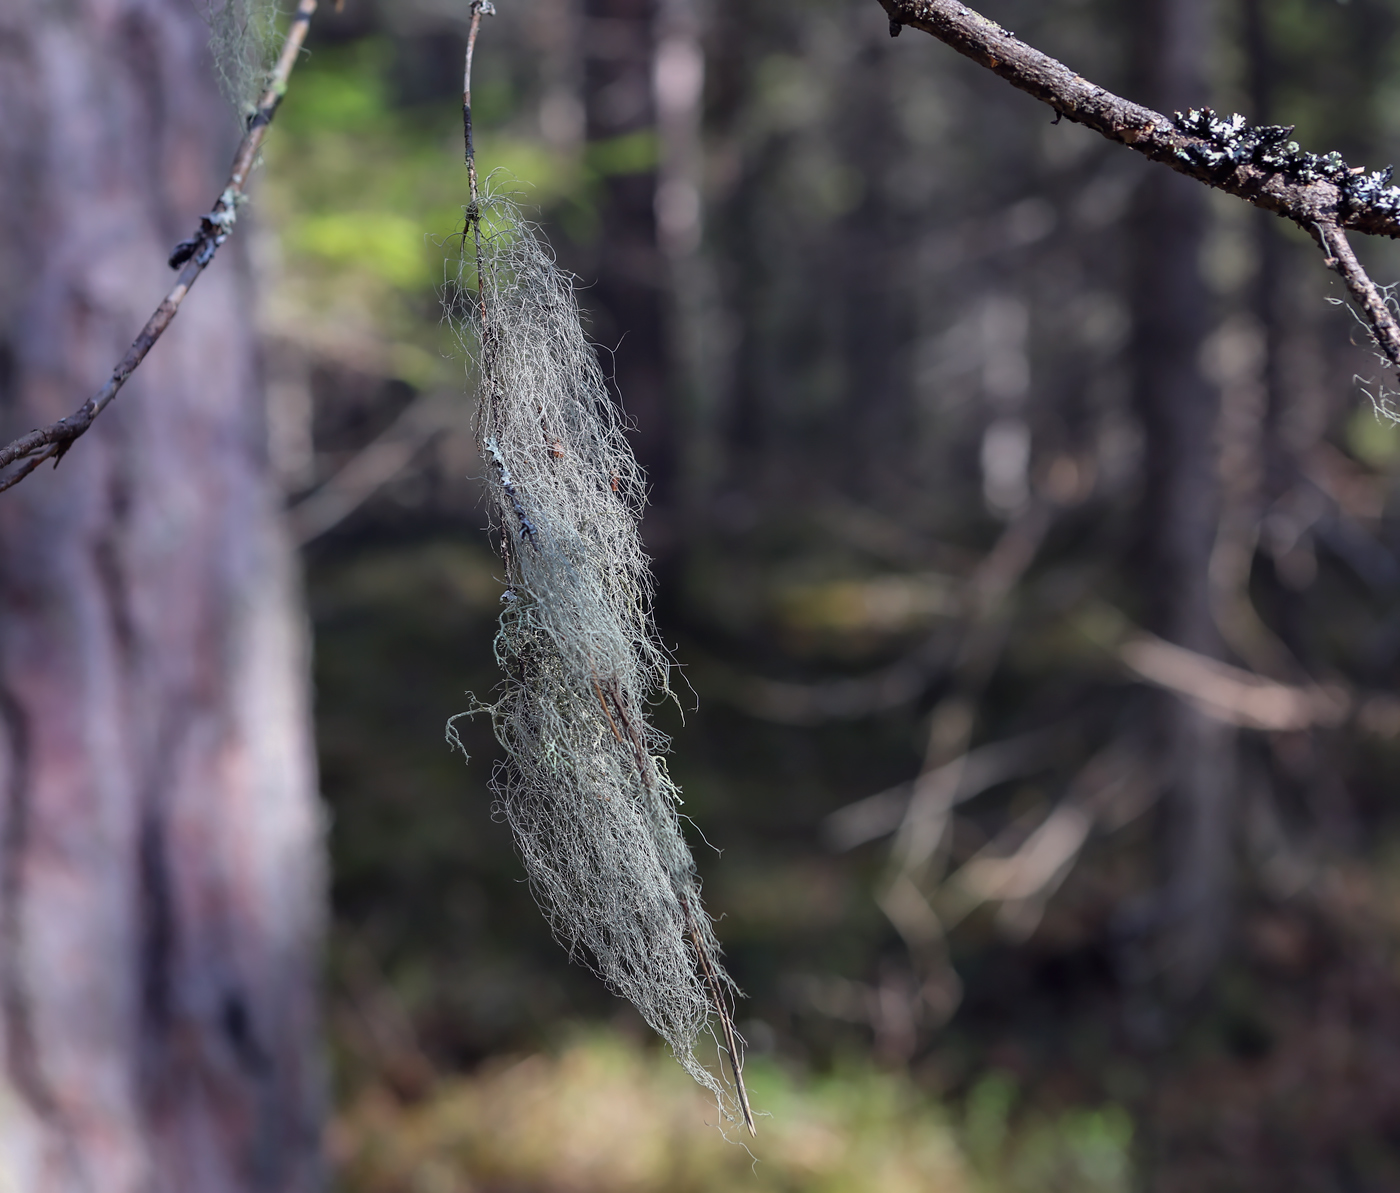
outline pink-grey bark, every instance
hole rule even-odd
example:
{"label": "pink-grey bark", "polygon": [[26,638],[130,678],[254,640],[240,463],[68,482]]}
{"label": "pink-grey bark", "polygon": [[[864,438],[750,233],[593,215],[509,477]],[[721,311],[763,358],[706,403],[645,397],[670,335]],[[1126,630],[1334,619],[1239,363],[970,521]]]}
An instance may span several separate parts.
{"label": "pink-grey bark", "polygon": [[[321,1179],[315,993],[321,898],[321,835],[309,725],[305,630],[268,465],[248,279],[237,251],[225,251],[168,333],[76,454],[0,498],[0,1185],[39,1192],[312,1190]],[[211,80],[204,26],[189,0],[6,0],[0,14],[0,438],[61,417],[102,382],[171,280],[164,260],[221,188],[237,131]]]}

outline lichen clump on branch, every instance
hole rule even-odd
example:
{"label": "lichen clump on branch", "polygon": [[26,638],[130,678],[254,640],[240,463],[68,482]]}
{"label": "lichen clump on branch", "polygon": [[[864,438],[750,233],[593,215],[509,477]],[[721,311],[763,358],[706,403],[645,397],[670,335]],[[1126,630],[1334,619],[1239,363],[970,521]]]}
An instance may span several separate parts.
{"label": "lichen clump on branch", "polygon": [[571,278],[559,269],[542,238],[509,201],[487,195],[467,213],[481,239],[474,279],[464,262],[463,290],[477,290],[465,305],[464,342],[478,364],[481,392],[476,424],[493,530],[499,535],[507,582],[495,651],[506,677],[488,711],[508,760],[494,778],[500,809],[509,821],[535,895],[570,955],[591,965],[615,992],[629,999],[692,1075],[716,1094],[727,1114],[748,1113],[739,1087],[732,1095],[696,1057],[696,1045],[718,1017],[739,1081],[727,1006],[737,991],[719,964],[719,947],[701,902],[694,862],[680,827],[680,796],[664,765],[667,738],[649,723],[649,704],[668,696],[669,663],[652,626],[652,579],[637,529],[645,499],[644,481],[593,350],[582,329]]}
{"label": "lichen clump on branch", "polygon": [[211,30],[210,44],[221,87],[227,99],[241,117],[252,112],[265,85],[278,42],[277,23],[281,6],[278,0],[201,0],[201,8]]}

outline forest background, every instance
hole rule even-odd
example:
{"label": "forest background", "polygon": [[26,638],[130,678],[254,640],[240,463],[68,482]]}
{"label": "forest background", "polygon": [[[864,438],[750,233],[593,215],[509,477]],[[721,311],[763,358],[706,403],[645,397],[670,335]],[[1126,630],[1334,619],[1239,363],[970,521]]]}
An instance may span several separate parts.
{"label": "forest background", "polygon": [[[439,0],[354,0],[318,18],[257,180],[254,236],[273,454],[302,554],[314,628],[318,743],[332,845],[326,1019],[336,1108],[331,1147],[346,1189],[1392,1189],[1400,1185],[1400,823],[1391,802],[1400,733],[1400,533],[1394,497],[1400,434],[1372,412],[1382,373],[1306,236],[1073,127],[914,29],[894,40],[878,5],[840,0],[500,0],[477,57],[479,162],[534,209],[567,268],[630,418],[654,499],[643,530],[657,567],[660,629],[680,665],[679,708],[662,709],[711,910],[737,981],[760,1125],[759,1166],[706,1128],[707,1110],[629,1012],[551,941],[492,808],[490,726],[467,723],[468,767],[440,740],[443,723],[497,683],[491,649],[501,570],[485,536],[462,361],[438,312],[465,200],[458,109],[466,5]],[[1400,13],[1382,0],[998,1],[986,13],[1095,81],[1162,110],[1203,104],[1296,128],[1303,146],[1382,167],[1400,148]],[[1378,278],[1400,277],[1400,254],[1380,243],[1361,248]]]}

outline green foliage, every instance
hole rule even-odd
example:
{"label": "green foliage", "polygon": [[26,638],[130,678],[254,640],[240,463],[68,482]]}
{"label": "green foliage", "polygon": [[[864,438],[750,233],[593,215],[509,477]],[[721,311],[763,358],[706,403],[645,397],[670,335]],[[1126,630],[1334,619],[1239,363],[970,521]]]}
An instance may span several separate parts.
{"label": "green foliage", "polygon": [[[336,46],[317,46],[298,69],[267,150],[268,167],[258,198],[278,234],[280,276],[269,321],[277,329],[354,360],[378,353],[382,370],[422,388],[457,385],[451,335],[436,316],[437,298],[447,279],[456,275],[467,188],[458,111],[452,104],[404,104],[395,95],[399,69],[392,40],[374,35]],[[493,130],[482,135],[479,163],[484,172],[495,172],[498,190],[517,184],[530,202],[552,203],[578,185],[575,166],[534,139]],[[409,377],[400,372],[404,346],[417,367]]]}
{"label": "green foliage", "polygon": [[1076,1109],[1052,1116],[1036,1111],[1017,1121],[1013,1116],[1019,1096],[1015,1080],[1007,1074],[993,1070],[978,1081],[966,1100],[961,1139],[986,1193],[1124,1193],[1132,1187],[1131,1147],[1133,1132],[1131,1119],[1124,1109],[1113,1104],[1099,1109]]}

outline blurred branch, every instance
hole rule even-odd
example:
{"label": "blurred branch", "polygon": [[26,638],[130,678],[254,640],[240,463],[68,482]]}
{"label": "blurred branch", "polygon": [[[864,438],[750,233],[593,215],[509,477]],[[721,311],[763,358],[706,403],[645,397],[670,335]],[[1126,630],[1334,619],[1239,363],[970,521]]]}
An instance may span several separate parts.
{"label": "blurred branch", "polygon": [[964,803],[994,786],[1042,768],[1074,737],[1061,725],[984,745],[912,782],[903,783],[843,807],[828,815],[822,825],[823,836],[831,850],[843,852],[896,831],[905,820],[906,811],[915,794],[950,783],[954,788],[952,804]]}
{"label": "blurred branch", "polygon": [[961,983],[948,958],[943,923],[923,889],[937,879],[936,870],[946,839],[948,822],[969,768],[971,737],[975,726],[977,703],[1000,660],[1005,642],[1007,598],[1031,566],[1052,524],[1048,506],[1031,500],[1018,511],[970,579],[967,618],[948,693],[933,710],[922,768],[891,846],[890,859],[876,900],[905,943],[917,972],[922,975],[921,992],[931,1018],[940,1023],[953,1013],[961,996]]}
{"label": "blurred branch", "polygon": [[984,902],[1001,903],[997,918],[1004,933],[1023,940],[1037,927],[1049,899],[1064,881],[1096,826],[1118,830],[1150,808],[1161,790],[1160,776],[1151,775],[1141,764],[1142,751],[1129,741],[1119,740],[1095,755],[1074,779],[1064,797],[1040,824],[1010,851],[999,837],[973,857],[943,883],[949,906],[942,908],[945,925],[950,925]]}
{"label": "blurred branch", "polygon": [[1089,638],[1114,656],[1140,679],[1183,697],[1208,716],[1227,724],[1276,734],[1352,725],[1362,733],[1385,738],[1400,736],[1400,698],[1387,693],[1363,693],[1340,682],[1290,684],[1279,682],[1174,644],[1132,626],[1116,609],[1100,604],[1093,619],[1080,627]]}
{"label": "blurred branch", "polygon": [[264,138],[287,89],[288,80],[303,45],[318,0],[299,0],[281,51],[265,91],[236,152],[227,183],[210,212],[202,216],[196,234],[176,246],[169,260],[170,268],[181,270],[176,283],[155,311],[101,389],[71,415],[29,433],[0,448],[0,471],[17,463],[19,467],[0,479],[0,492],[14,486],[50,458],[56,464],[115,397],[171,323],[192,286],[231,234],[248,180]]}
{"label": "blurred branch", "polygon": [[934,679],[946,670],[960,674],[987,649],[999,650],[1001,620],[994,616],[1002,601],[1032,561],[1049,526],[1049,507],[1034,503],[1025,507],[1012,521],[992,549],[970,573],[959,599],[963,607],[961,628],[951,633],[945,627],[929,635],[897,661],[862,676],[807,683],[771,680],[759,677],[726,675],[722,681],[724,698],[750,715],[782,724],[813,726],[837,720],[856,720],[904,706],[922,697]]}
{"label": "blurred branch", "polygon": [[1117,96],[1016,38],[1012,33],[955,0],[880,0],[890,19],[892,37],[905,26],[922,29],[1056,111],[1056,120],[1068,118],[1183,174],[1295,222],[1316,239],[1364,315],[1377,344],[1400,371],[1400,329],[1381,292],[1364,271],[1346,239],[1344,229],[1394,238],[1400,237],[1400,189],[1390,185],[1391,170],[1368,174],[1363,167],[1351,168],[1337,152],[1321,156],[1304,151],[1291,138],[1293,127],[1251,125],[1238,115],[1223,119],[1207,108],[1167,116]]}
{"label": "blurred branch", "polygon": [[944,668],[950,652],[947,632],[941,631],[923,640],[915,649],[888,666],[862,676],[806,683],[774,680],[750,676],[730,676],[723,693],[735,707],[752,716],[781,724],[809,727],[836,721],[862,719],[915,702]]}
{"label": "blurred branch", "polygon": [[892,867],[913,880],[927,868],[939,849],[948,818],[966,769],[977,701],[998,664],[1005,643],[1005,600],[1030,566],[1051,525],[1048,507],[1032,502],[1018,512],[970,579],[970,608],[958,656],[953,664],[950,691],[933,710],[923,765],[892,850]]}
{"label": "blurred branch", "polygon": [[354,456],[323,484],[291,506],[287,513],[290,535],[296,546],[303,546],[336,526],[403,471],[434,437],[451,425],[452,417],[449,405],[457,396],[433,393],[418,396],[398,416],[385,431]]}
{"label": "blurred branch", "polygon": [[1297,731],[1318,727],[1334,727],[1344,722],[1353,710],[1354,699],[1337,687],[1284,685],[1144,633],[1135,636],[1118,649],[1119,658],[1142,679],[1187,698],[1210,717],[1239,727],[1278,732]]}

